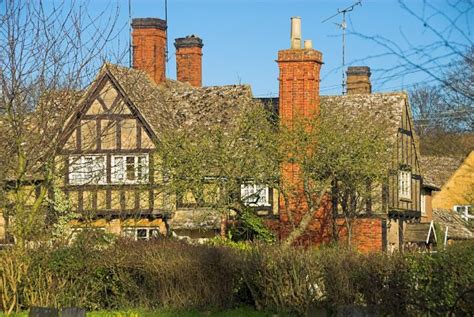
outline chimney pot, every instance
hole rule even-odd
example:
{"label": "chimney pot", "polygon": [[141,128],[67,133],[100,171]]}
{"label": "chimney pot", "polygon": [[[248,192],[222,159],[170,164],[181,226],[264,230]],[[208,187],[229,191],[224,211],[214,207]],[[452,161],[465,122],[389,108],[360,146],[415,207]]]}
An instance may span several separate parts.
{"label": "chimney pot", "polygon": [[291,49],[301,49],[301,38],[302,40],[301,31],[301,18],[299,17],[292,17],[291,20],[291,36],[290,34],[291,42]]}
{"label": "chimney pot", "polygon": [[[301,49],[301,45],[297,46],[293,46],[289,49],[279,51],[277,62],[280,70],[279,77],[280,84],[279,93],[279,115],[281,124],[291,125],[294,118],[299,115],[306,116],[314,115],[319,113],[319,96],[320,68],[323,63],[321,52],[311,48],[312,42],[307,40],[305,43],[305,49]],[[291,20],[291,32],[292,44],[294,44],[293,39],[301,40],[301,19],[294,16]],[[300,87],[296,82],[305,84]]]}
{"label": "chimney pot", "polygon": [[307,49],[312,49],[312,40],[305,40],[304,43],[304,48]]}

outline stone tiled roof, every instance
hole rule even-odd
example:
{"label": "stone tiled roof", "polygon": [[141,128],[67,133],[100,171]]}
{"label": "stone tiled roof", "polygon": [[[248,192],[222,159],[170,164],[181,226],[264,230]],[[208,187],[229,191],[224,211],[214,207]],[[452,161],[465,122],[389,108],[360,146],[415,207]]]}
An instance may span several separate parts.
{"label": "stone tiled roof", "polygon": [[[401,121],[402,115],[407,99],[406,93],[402,92],[395,92],[391,93],[357,94],[352,94],[340,96],[320,96],[321,114],[336,112],[346,118],[350,121],[355,119],[362,118],[366,121],[375,123],[382,122],[386,128],[387,136],[395,140]],[[257,98],[272,111],[278,115],[279,102],[279,98]]]}
{"label": "stone tiled roof", "polygon": [[[417,243],[433,241],[437,238],[434,233],[434,227],[430,232],[431,223],[407,223],[404,234],[404,242],[410,242]],[[430,235],[428,238],[428,233]]]}
{"label": "stone tiled roof", "polygon": [[361,117],[364,121],[383,124],[388,137],[395,141],[401,122],[403,111],[407,101],[407,95],[403,92],[396,92],[392,93],[357,94],[338,96],[321,96],[321,114],[336,112],[350,121]]}
{"label": "stone tiled roof", "polygon": [[459,167],[463,162],[458,158],[443,156],[421,156],[421,166],[423,173],[424,183],[432,184],[439,188],[441,188],[449,179]]}
{"label": "stone tiled roof", "polygon": [[440,225],[444,233],[448,226],[448,238],[456,240],[473,239],[474,235],[472,231],[468,227],[467,222],[462,219],[460,215],[453,211],[448,209],[433,209],[433,218],[434,222]]}
{"label": "stone tiled roof", "polygon": [[251,107],[257,104],[252,97],[250,86],[244,85],[237,85],[202,87],[193,87],[189,84],[171,80],[167,80],[159,85],[154,84],[143,71],[107,64],[103,66],[115,77],[133,103],[151,126],[158,137],[162,130],[167,128],[191,130],[197,127],[219,125],[232,123],[245,107]]}

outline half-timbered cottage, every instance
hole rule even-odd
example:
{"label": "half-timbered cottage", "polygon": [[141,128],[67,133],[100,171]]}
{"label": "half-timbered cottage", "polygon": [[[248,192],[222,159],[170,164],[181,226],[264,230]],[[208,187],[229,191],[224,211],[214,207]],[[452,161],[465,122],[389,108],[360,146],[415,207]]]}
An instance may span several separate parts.
{"label": "half-timbered cottage", "polygon": [[208,210],[199,212],[192,197],[178,197],[167,194],[162,186],[164,178],[155,149],[159,144],[160,131],[172,129],[189,129],[198,122],[225,124],[225,120],[230,120],[246,106],[254,104],[249,86],[193,87],[189,84],[167,80],[157,86],[143,71],[106,64],[79,103],[76,110],[66,122],[58,160],[58,168],[63,176],[61,185],[73,207],[81,217],[73,225],[78,228],[87,224],[119,234],[131,235],[137,239],[147,239],[168,232],[168,226],[172,226],[174,231],[182,231],[191,236],[215,235],[220,223],[219,216]]}
{"label": "half-timbered cottage", "polygon": [[[72,207],[79,215],[72,225],[77,230],[87,225],[139,239],[147,239],[169,232],[169,228],[187,235],[198,237],[218,235],[219,216],[197,207],[192,197],[179,197],[164,194],[162,183],[167,177],[161,169],[156,152],[162,129],[187,129],[198,122],[223,123],[232,119],[243,107],[262,102],[272,107],[282,120],[291,120],[293,111],[300,106],[305,111],[321,110],[322,115],[328,111],[335,111],[352,118],[369,114],[376,120],[382,117],[386,123],[386,136],[392,141],[395,153],[392,161],[387,163],[389,182],[380,187],[379,193],[381,204],[374,206],[370,216],[362,217],[354,229],[354,240],[358,248],[365,251],[393,250],[403,246],[406,223],[419,223],[424,213],[421,195],[423,184],[410,106],[406,93],[372,93],[369,67],[349,67],[347,75],[347,96],[319,96],[319,73],[323,55],[311,47],[311,43],[306,42],[303,49],[295,27],[291,49],[280,51],[278,61],[280,69],[280,98],[254,99],[249,86],[239,85],[215,87],[200,87],[202,80],[201,70],[202,40],[195,36],[176,39],[178,81],[166,80],[165,75],[166,22],[161,19],[133,19],[133,69],[105,64],[91,85],[86,90],[64,125],[60,138],[56,167],[61,176],[59,183]],[[256,209],[261,216],[279,218],[279,193],[268,188],[263,190],[250,184],[241,188],[244,194],[259,192],[262,196]]]}

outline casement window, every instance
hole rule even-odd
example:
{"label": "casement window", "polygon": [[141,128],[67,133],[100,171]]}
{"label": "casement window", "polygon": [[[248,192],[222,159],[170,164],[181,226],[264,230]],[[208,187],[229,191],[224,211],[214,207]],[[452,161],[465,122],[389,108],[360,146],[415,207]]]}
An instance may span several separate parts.
{"label": "casement window", "polygon": [[106,184],[106,159],[105,155],[74,155],[69,157],[69,169],[68,173],[69,179],[69,183],[74,185],[93,184]]}
{"label": "casement window", "polygon": [[409,171],[399,171],[398,175],[399,177],[399,186],[398,191],[399,189],[399,198],[401,199],[405,199],[410,200],[411,198],[411,172]]}
{"label": "casement window", "polygon": [[124,228],[122,231],[122,236],[130,238],[136,241],[139,240],[150,240],[155,239],[160,237],[160,231],[158,227],[145,227],[141,228],[135,227],[127,227],[129,228]]}
{"label": "casement window", "polygon": [[455,212],[457,212],[463,219],[467,221],[471,219],[474,219],[474,215],[472,211],[472,206],[470,205],[455,205],[453,208]]}
{"label": "casement window", "polygon": [[261,185],[248,183],[246,184],[241,184],[241,198],[244,204],[248,206],[270,206],[270,199],[269,194],[270,192],[268,187]]}
{"label": "casement window", "polygon": [[130,184],[139,183],[146,183],[148,180],[148,155],[114,155],[111,160],[112,168],[111,167],[112,176],[111,178],[113,183],[126,183]]}

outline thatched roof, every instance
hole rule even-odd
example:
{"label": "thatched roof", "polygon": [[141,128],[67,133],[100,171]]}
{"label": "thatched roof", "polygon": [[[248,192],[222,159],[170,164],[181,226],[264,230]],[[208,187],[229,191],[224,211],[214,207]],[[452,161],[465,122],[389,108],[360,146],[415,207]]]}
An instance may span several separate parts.
{"label": "thatched roof", "polygon": [[461,218],[461,216],[452,210],[446,209],[433,209],[433,218],[434,222],[440,225],[443,232],[448,228],[448,239],[459,240],[472,239],[474,238],[474,234],[468,227],[468,223]]}

